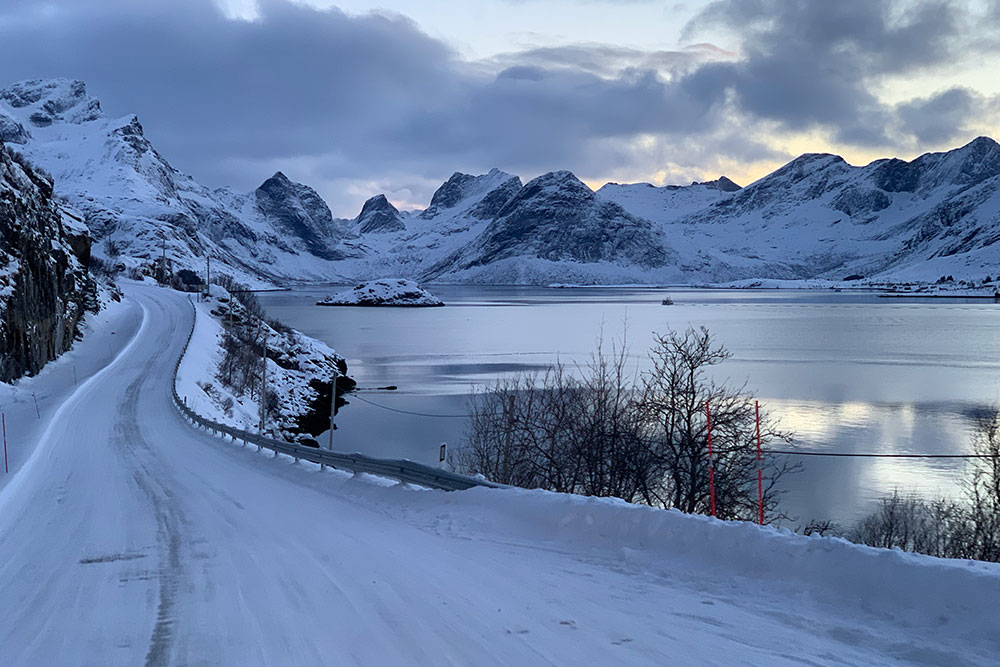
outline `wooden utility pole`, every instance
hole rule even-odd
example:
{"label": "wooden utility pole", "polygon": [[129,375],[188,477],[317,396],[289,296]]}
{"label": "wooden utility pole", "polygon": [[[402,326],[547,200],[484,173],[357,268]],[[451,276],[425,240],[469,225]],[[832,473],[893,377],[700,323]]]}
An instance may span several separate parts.
{"label": "wooden utility pole", "polygon": [[210,283],[211,285],[210,276],[210,254],[206,253],[206,299],[210,298]]}
{"label": "wooden utility pole", "polygon": [[264,431],[266,415],[266,380],[267,358],[267,340],[266,333],[263,327],[263,321],[257,320],[262,334],[262,358],[261,381],[261,389],[259,398],[260,414],[259,434],[264,435]]}
{"label": "wooden utility pole", "polygon": [[328,450],[333,451],[333,442],[335,425],[334,418],[336,412],[337,380],[339,376],[339,372],[335,368],[331,386],[331,410],[329,434]]}
{"label": "wooden utility pole", "polygon": [[160,271],[160,277],[162,283],[166,283],[166,236],[161,232],[162,249]]}

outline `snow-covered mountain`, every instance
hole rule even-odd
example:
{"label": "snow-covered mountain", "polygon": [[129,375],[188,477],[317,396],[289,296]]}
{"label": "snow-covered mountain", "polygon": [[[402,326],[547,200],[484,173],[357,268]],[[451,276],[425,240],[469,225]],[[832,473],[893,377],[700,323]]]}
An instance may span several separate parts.
{"label": "snow-covered mountain", "polygon": [[616,203],[598,198],[592,190],[568,171],[547,173],[530,181],[498,209],[493,219],[477,238],[432,267],[426,276],[433,279],[446,276],[477,282],[532,282],[545,277],[545,266],[555,269],[557,264],[603,266],[633,266],[640,270],[654,270],[666,266],[672,254],[650,221],[630,215]]}
{"label": "snow-covered mountain", "polygon": [[342,236],[350,235],[349,228],[334,221],[327,205],[312,188],[291,182],[281,172],[268,179],[253,193],[240,193],[229,189],[211,190],[173,168],[149,142],[137,117],[110,118],[105,115],[98,100],[88,96],[84,82],[57,79],[20,82],[0,91],[0,137],[54,174],[56,196],[83,213],[91,231],[100,242],[94,251],[126,266],[150,261],[165,252],[176,268],[201,268],[208,252],[240,279],[329,278],[338,274],[332,262],[347,255],[335,247]]}
{"label": "snow-covered mountain", "polygon": [[910,162],[886,158],[858,168],[833,155],[805,154],[744,189],[726,178],[683,186],[609,183],[595,192],[567,171],[550,172],[528,182],[496,169],[481,175],[455,173],[436,191],[424,211],[399,211],[385,195],[374,194],[354,219],[336,219],[316,191],[277,172],[252,193],[208,188],[174,169],[148,141],[136,116],[109,119],[81,82],[59,79],[21,82],[0,91],[0,136],[54,174],[56,196],[82,212],[96,240],[95,252],[126,265],[148,264],[166,250],[175,267],[201,269],[206,254],[240,280],[359,280],[392,276],[441,282],[533,283],[704,283],[756,278],[839,280],[851,275],[888,279],[933,280],[944,274],[973,280],[1000,272],[1000,148],[985,137],[952,151],[924,155]]}
{"label": "snow-covered mountain", "polygon": [[894,159],[878,160],[864,167],[852,167],[837,155],[806,154],[742,190],[736,191],[696,211],[687,211],[673,219],[666,215],[659,220],[663,227],[684,235],[687,272],[702,274],[717,281],[751,277],[841,279],[850,274],[930,281],[945,273],[976,280],[995,273],[1000,263],[1000,192],[1000,145],[991,139],[980,138],[950,152],[926,154],[910,162]]}
{"label": "snow-covered mountain", "polygon": [[522,186],[520,180],[496,170],[481,176],[456,173],[436,192],[425,212],[398,212],[385,200],[379,200],[391,223],[391,230],[357,227],[356,258],[342,263],[346,276],[375,277],[387,271],[427,281],[517,284],[578,283],[698,283],[761,279],[840,279],[859,275],[876,279],[932,281],[945,274],[977,281],[1000,270],[1000,146],[991,139],[981,138],[950,152],[926,154],[910,162],[888,158],[857,168],[835,155],[805,154],[744,189],[727,178],[684,186],[609,183],[594,192],[569,172],[549,172]]}

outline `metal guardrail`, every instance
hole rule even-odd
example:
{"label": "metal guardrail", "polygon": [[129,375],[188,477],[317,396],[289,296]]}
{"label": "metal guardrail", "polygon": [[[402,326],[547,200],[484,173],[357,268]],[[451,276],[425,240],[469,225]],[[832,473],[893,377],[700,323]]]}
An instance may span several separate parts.
{"label": "metal guardrail", "polygon": [[501,488],[501,485],[406,460],[384,459],[371,457],[356,453],[348,454],[286,442],[241,430],[206,419],[192,410],[177,393],[177,373],[192,339],[196,323],[197,313],[194,303],[190,301],[193,313],[192,325],[183,349],[175,364],[171,389],[173,402],[183,416],[193,424],[221,437],[227,435],[233,440],[241,440],[245,444],[255,444],[259,450],[266,449],[293,457],[297,463],[301,459],[358,473],[365,473],[392,478],[405,482],[448,491],[463,490],[478,486]]}

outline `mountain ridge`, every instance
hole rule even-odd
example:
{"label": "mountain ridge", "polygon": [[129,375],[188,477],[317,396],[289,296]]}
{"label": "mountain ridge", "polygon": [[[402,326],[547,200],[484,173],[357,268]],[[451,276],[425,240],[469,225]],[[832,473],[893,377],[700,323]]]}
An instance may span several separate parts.
{"label": "mountain ridge", "polygon": [[108,117],[80,80],[28,80],[0,89],[0,138],[12,139],[35,162],[53,172],[57,197],[81,211],[98,243],[94,251],[127,266],[144,266],[165,249],[177,268],[199,268],[208,254],[244,281],[271,282],[314,280],[353,281],[395,275],[416,279],[459,282],[706,283],[762,278],[838,280],[849,274],[888,280],[932,280],[944,273],[972,278],[1000,271],[1000,144],[983,136],[951,151],[929,152],[909,161],[889,157],[856,167],[833,153],[805,153],[743,188],[725,177],[688,185],[606,184],[594,192],[569,171],[547,172],[527,182],[495,168],[479,176],[456,171],[435,192],[425,210],[399,211],[384,194],[371,197],[354,219],[335,218],[317,191],[277,172],[250,193],[208,188],[173,168],[147,139],[137,116]]}

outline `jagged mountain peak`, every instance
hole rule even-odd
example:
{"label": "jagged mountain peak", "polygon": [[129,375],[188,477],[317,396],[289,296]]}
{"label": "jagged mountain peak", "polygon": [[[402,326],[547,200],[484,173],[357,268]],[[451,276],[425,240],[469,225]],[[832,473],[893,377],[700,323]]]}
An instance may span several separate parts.
{"label": "jagged mountain peak", "polygon": [[398,213],[398,209],[389,202],[385,194],[379,194],[369,198],[363,205],[361,210],[360,217],[377,211],[390,211],[394,213]]}
{"label": "jagged mountain peak", "polygon": [[384,194],[378,194],[368,199],[364,204],[359,215],[355,220],[359,232],[363,234],[368,233],[388,233],[406,229],[398,209],[390,203]]}
{"label": "jagged mountain peak", "polygon": [[742,189],[743,188],[724,175],[713,181],[697,182],[693,182],[692,186],[702,186],[718,190],[724,192],[734,192]]}
{"label": "jagged mountain peak", "polygon": [[331,260],[340,259],[341,255],[333,247],[332,241],[336,232],[331,211],[326,203],[315,190],[308,186],[290,180],[279,170],[260,185],[254,193],[257,210],[290,235],[301,239],[310,253],[318,257]]}
{"label": "jagged mountain peak", "polygon": [[282,185],[291,184],[292,182],[282,171],[278,170],[269,178],[264,183],[272,182],[275,184],[280,184]]}
{"label": "jagged mountain peak", "polygon": [[542,198],[551,199],[553,205],[557,205],[561,202],[566,203],[572,201],[585,202],[593,199],[595,193],[584,183],[577,178],[571,171],[560,170],[543,174],[529,181],[504,207],[498,214],[503,215],[508,208],[523,205],[524,201]]}
{"label": "jagged mountain peak", "polygon": [[296,183],[287,177],[281,170],[275,172],[272,176],[265,180],[257,189],[258,191],[271,192],[275,192],[293,190],[302,184]]}
{"label": "jagged mountain peak", "polygon": [[0,90],[0,99],[14,109],[22,109],[28,113],[28,121],[36,127],[46,127],[57,122],[84,123],[105,117],[99,101],[89,95],[84,81],[59,78],[52,79],[37,79],[18,82]]}
{"label": "jagged mountain peak", "polygon": [[499,207],[492,202],[481,208],[477,203],[488,197],[497,189],[503,188],[502,192],[491,198],[495,199],[507,193],[500,205],[502,205],[515,189],[511,182],[516,180],[517,188],[520,188],[520,179],[493,167],[487,174],[475,175],[455,171],[450,178],[434,192],[429,207],[419,216],[424,219],[432,219],[447,211],[475,205],[479,211],[472,216],[481,219],[494,216]]}

